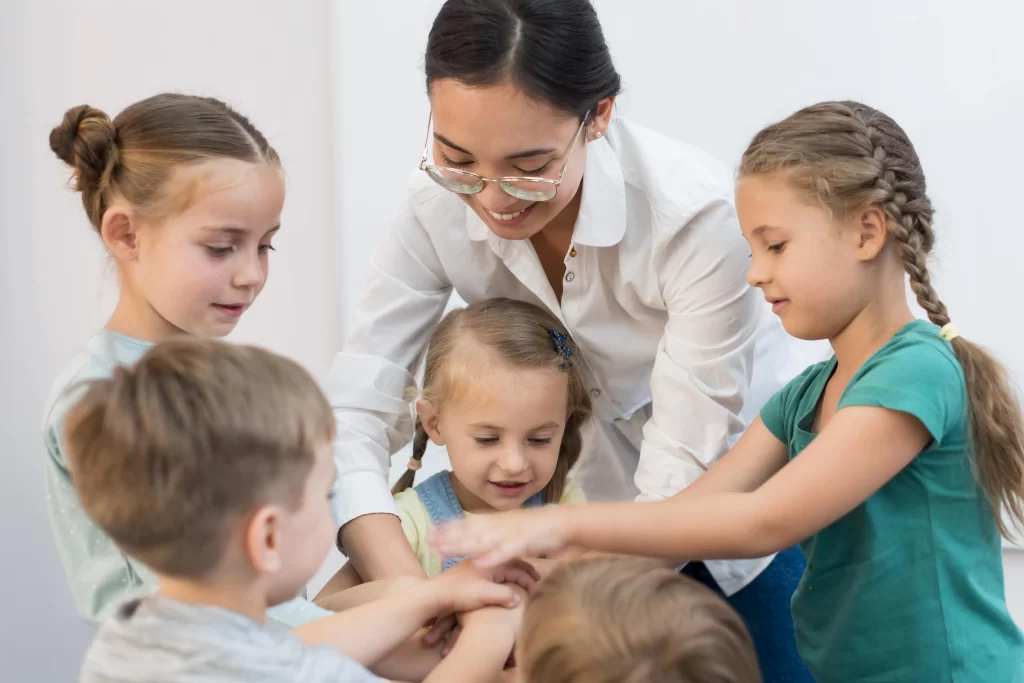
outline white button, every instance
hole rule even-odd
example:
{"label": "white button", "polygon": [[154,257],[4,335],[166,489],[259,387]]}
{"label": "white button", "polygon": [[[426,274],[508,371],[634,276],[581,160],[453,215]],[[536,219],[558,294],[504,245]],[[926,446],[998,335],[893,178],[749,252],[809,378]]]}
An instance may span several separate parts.
{"label": "white button", "polygon": [[600,397],[601,393],[601,391],[597,389],[592,389],[590,392],[591,396],[596,399]]}
{"label": "white button", "polygon": [[572,282],[575,278],[575,277],[574,273],[570,271],[566,274],[565,279],[568,282]]}

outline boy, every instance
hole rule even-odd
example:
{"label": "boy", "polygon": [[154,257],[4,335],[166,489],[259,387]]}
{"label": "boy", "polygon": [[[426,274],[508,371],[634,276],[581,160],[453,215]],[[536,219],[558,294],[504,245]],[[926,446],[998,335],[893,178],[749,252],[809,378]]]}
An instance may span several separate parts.
{"label": "boy", "polygon": [[[66,432],[73,481],[86,513],[124,552],[152,570],[159,578],[158,592],[127,602],[99,631],[86,656],[80,679],[85,683],[189,681],[321,682],[356,683],[380,681],[376,674],[409,680],[456,681],[494,680],[512,648],[519,597],[504,581],[529,585],[535,576],[522,566],[509,566],[483,576],[466,563],[432,580],[403,580],[401,584],[368,584],[356,602],[373,601],[282,634],[264,627],[266,609],[296,596],[322,562],[336,533],[328,505],[335,476],[332,450],[335,417],[314,380],[294,362],[257,348],[186,337],[155,346],[134,366],[117,369],[110,379],[94,381],[68,417]],[[458,643],[445,660],[412,637],[427,620],[440,615],[468,611]]]}

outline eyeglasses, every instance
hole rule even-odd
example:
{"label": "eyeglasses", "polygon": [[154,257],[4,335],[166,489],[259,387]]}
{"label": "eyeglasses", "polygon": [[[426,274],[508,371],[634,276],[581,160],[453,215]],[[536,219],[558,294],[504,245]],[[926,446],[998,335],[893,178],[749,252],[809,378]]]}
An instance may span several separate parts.
{"label": "eyeglasses", "polygon": [[502,190],[513,197],[528,201],[549,201],[555,196],[578,140],[589,117],[589,111],[581,123],[573,139],[565,160],[557,179],[534,177],[503,177],[494,179],[486,178],[471,172],[428,164],[427,160],[430,140],[430,128],[432,117],[428,118],[427,136],[419,168],[438,184],[448,190],[456,193],[472,195],[481,192],[487,183],[492,182],[497,183]]}

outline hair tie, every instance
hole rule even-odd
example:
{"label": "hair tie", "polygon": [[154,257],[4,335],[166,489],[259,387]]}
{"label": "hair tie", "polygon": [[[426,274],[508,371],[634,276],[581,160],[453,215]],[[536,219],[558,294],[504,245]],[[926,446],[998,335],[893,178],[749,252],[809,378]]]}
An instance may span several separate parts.
{"label": "hair tie", "polygon": [[407,469],[411,471],[417,471],[421,468],[422,464],[421,460],[414,457],[411,457],[407,465]]}
{"label": "hair tie", "polygon": [[956,338],[960,337],[960,330],[951,322],[942,327],[939,333],[940,337],[948,342],[952,342]]}
{"label": "hair tie", "polygon": [[562,358],[562,365],[566,368],[573,368],[572,358],[573,352],[568,345],[568,335],[553,329],[548,329],[549,336],[551,337],[555,350]]}

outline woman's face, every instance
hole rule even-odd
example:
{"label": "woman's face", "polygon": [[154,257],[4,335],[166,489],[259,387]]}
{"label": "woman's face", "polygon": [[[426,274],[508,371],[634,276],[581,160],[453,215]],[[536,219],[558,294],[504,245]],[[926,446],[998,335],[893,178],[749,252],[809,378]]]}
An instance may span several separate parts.
{"label": "woman's face", "polygon": [[[525,176],[557,179],[582,122],[579,118],[556,109],[545,102],[530,99],[512,83],[472,87],[451,79],[441,79],[430,84],[430,97],[433,119],[432,137],[433,165],[473,172],[486,178]],[[479,216],[492,232],[503,239],[520,240],[534,236],[573,202],[579,190],[586,162],[586,143],[595,133],[606,129],[611,110],[611,99],[599,104],[597,120],[581,132],[554,198],[539,203],[510,196],[495,183],[486,183],[484,189],[476,195],[459,195]]]}

